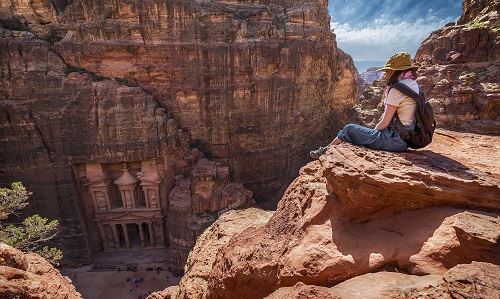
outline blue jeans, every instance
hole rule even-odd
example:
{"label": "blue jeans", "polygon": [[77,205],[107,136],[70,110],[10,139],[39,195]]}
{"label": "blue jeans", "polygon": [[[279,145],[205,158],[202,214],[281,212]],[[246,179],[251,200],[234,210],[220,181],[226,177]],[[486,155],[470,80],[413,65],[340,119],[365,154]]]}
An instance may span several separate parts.
{"label": "blue jeans", "polygon": [[376,150],[382,150],[394,152],[402,152],[407,150],[408,146],[397,133],[388,128],[381,130],[370,129],[356,124],[347,124],[338,134],[338,138],[343,141],[358,145],[364,145]]}

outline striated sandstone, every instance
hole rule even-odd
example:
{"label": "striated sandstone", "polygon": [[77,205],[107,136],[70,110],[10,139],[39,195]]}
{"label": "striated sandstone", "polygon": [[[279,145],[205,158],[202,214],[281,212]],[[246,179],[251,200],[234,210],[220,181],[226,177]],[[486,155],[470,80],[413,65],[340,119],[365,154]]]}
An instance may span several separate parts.
{"label": "striated sandstone", "polygon": [[[231,183],[227,167],[219,167],[213,162],[208,162],[199,151],[189,150],[190,138],[168,114],[167,110],[149,93],[138,87],[128,86],[122,82],[100,77],[88,72],[68,68],[58,55],[53,52],[48,42],[38,40],[32,33],[3,30],[0,48],[3,54],[0,67],[5,78],[1,87],[0,132],[3,137],[0,143],[1,168],[0,176],[1,182],[21,181],[34,193],[30,211],[51,219],[58,219],[61,224],[58,242],[65,255],[64,262],[89,263],[97,251],[152,247],[166,247],[173,243],[185,244],[181,254],[172,254],[174,271],[181,272],[186,258],[197,236],[214,219],[201,221],[195,215],[207,211],[219,213],[235,208],[249,207],[253,201],[251,193],[240,184]],[[193,197],[189,188],[186,194],[191,217],[177,222],[175,204],[169,202],[169,194],[176,184],[175,178],[189,177],[193,168]],[[213,196],[206,196],[205,192],[213,192]],[[177,247],[171,247],[177,253]]]}
{"label": "striated sandstone", "polygon": [[499,16],[500,8],[500,1],[496,0],[464,0],[462,3],[462,8],[463,12],[460,18],[457,23],[460,24],[465,24],[475,20],[481,21],[484,20],[489,20],[495,22],[494,24],[498,24],[500,21],[500,14]]}
{"label": "striated sandstone", "polygon": [[252,191],[260,202],[271,198],[274,193],[282,191],[291,176],[305,160],[303,153],[312,147],[315,139],[324,139],[327,129],[340,124],[340,119],[355,101],[355,70],[350,57],[335,47],[334,36],[329,30],[329,20],[326,1],[168,1],[121,2],[116,6],[105,1],[74,1],[61,16],[66,35],[64,39],[54,45],[55,50],[68,65],[84,68],[102,76],[116,78],[136,84],[151,92],[189,134],[207,145],[206,150],[214,160],[230,166],[231,177]]}
{"label": "striated sandstone", "polygon": [[[426,150],[412,151],[397,154],[378,151],[366,151],[366,148],[345,144],[334,149],[332,154],[320,157],[329,193],[334,194],[345,207],[345,216],[352,220],[362,221],[394,214],[407,210],[428,206],[445,205],[471,207],[489,210],[500,210],[500,204],[498,200],[500,180],[494,177],[490,173],[481,171],[476,168],[471,168],[455,160],[449,158],[437,152],[432,151],[433,146]],[[435,144],[448,136],[443,138],[436,138]],[[444,134],[441,130],[436,134]],[[498,147],[493,145],[492,150]],[[455,150],[459,149],[458,145]]]}
{"label": "striated sandstone", "polygon": [[82,298],[73,285],[68,277],[62,276],[59,271],[49,264],[46,260],[34,253],[26,254],[4,243],[0,243],[0,298],[62,298],[69,299]]}
{"label": "striated sandstone", "polygon": [[[289,187],[274,214],[262,228],[249,229],[233,236],[230,242],[220,249],[209,275],[203,279],[208,285],[209,292],[206,298],[262,298],[283,287],[289,287],[301,282],[307,285],[332,286],[344,280],[371,272],[393,267],[404,273],[442,275],[454,266],[478,261],[496,264],[500,263],[499,257],[498,214],[499,209],[498,197],[488,199],[487,193],[499,195],[498,157],[488,144],[498,144],[498,137],[440,131],[432,148],[434,156],[425,162],[419,162],[421,157],[431,153],[411,153],[395,154],[344,144],[328,151],[320,160],[311,163],[301,169],[300,175]],[[401,204],[397,210],[371,196],[364,202],[368,206],[379,205],[379,209],[361,222],[350,221],[356,203],[348,200],[343,200],[328,187],[346,178],[334,176],[331,172],[331,162],[344,163],[343,152],[359,153],[348,157],[357,166],[347,169],[354,177],[358,177],[359,169],[374,162],[371,155],[376,153],[377,159],[387,164],[403,156],[420,163],[422,177],[399,179],[409,185],[400,190],[418,190],[419,184],[433,182],[433,177],[455,182],[439,188],[430,189],[429,198],[424,208],[415,196],[415,206]],[[442,177],[443,169],[432,165],[455,165],[457,160],[463,160],[463,167],[478,177],[465,179]],[[484,190],[486,205],[481,206],[481,196],[472,197],[470,202],[461,202],[461,195],[449,196],[451,190],[466,190],[486,183],[477,190]],[[381,176],[367,184],[366,194],[378,194],[391,185],[387,183],[387,177]],[[449,150],[453,144],[458,144],[463,148],[467,145],[471,150]],[[406,171],[406,167],[391,170],[395,177]],[[487,155],[492,157],[485,164],[474,158]],[[201,259],[201,255],[192,254],[190,260]],[[408,204],[413,197],[403,198]],[[468,159],[461,158],[472,153]],[[481,211],[483,206],[490,211]],[[448,200],[455,197],[455,202]]]}

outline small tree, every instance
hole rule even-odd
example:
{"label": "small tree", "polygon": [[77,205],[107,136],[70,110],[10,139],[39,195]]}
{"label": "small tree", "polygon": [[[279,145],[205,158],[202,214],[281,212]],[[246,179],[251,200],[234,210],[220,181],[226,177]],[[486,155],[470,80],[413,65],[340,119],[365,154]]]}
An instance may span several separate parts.
{"label": "small tree", "polygon": [[32,193],[26,190],[21,182],[13,182],[10,188],[0,188],[0,241],[26,252],[34,252],[45,258],[50,264],[59,265],[58,261],[62,258],[62,252],[54,247],[43,246],[43,244],[55,237],[57,233],[58,221],[54,220],[49,222],[47,218],[43,218],[37,214],[28,217],[23,221],[21,225],[9,225],[5,227],[2,224],[2,220],[8,219],[9,215],[14,215],[18,216],[18,211],[26,207],[28,204],[27,200]]}

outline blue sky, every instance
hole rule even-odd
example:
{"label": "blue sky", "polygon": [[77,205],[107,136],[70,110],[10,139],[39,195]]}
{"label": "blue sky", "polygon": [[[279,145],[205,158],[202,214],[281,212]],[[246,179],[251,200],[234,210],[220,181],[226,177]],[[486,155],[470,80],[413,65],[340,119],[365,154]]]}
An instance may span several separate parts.
{"label": "blue sky", "polygon": [[355,61],[369,60],[374,61],[386,61],[392,54],[402,51],[408,52],[413,57],[421,43],[429,36],[431,32],[442,27],[449,22],[456,22],[460,17],[462,10],[462,0],[456,0],[349,0],[329,0],[329,13],[331,17],[331,26],[337,37],[337,43],[340,48],[351,55]]}

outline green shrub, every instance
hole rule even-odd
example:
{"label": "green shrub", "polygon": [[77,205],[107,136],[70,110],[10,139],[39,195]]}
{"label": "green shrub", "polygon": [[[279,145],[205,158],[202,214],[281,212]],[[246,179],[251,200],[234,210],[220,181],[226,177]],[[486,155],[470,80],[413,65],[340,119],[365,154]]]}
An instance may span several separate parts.
{"label": "green shrub", "polygon": [[58,220],[53,220],[48,223],[48,219],[35,214],[24,219],[20,225],[11,224],[5,227],[3,226],[1,221],[6,219],[11,215],[18,216],[17,211],[25,208],[29,197],[32,193],[27,191],[21,182],[13,182],[10,188],[0,188],[0,241],[20,250],[27,252],[35,252],[47,260],[50,264],[58,265],[58,261],[62,258],[62,252],[54,247],[50,248],[44,245],[58,234]]}
{"label": "green shrub", "polygon": [[488,83],[484,85],[486,86],[485,87],[488,89],[497,90],[495,89],[500,89],[500,85],[495,83]]}
{"label": "green shrub", "polygon": [[481,22],[480,22],[476,19],[466,24],[465,25],[466,28],[479,28],[488,27],[487,23]]}

